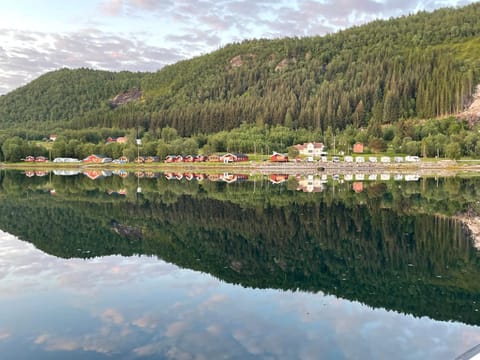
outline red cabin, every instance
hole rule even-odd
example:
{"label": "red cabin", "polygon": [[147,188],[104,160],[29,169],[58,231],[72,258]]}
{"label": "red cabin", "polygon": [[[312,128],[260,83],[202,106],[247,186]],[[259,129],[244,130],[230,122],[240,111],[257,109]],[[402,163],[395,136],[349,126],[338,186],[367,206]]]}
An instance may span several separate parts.
{"label": "red cabin", "polygon": [[288,162],[288,157],[287,155],[274,152],[270,157],[271,162]]}

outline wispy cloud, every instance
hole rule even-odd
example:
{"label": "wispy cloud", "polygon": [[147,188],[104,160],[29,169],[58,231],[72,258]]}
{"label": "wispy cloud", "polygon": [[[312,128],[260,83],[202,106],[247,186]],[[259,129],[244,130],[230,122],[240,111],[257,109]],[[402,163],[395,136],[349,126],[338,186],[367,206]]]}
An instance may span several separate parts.
{"label": "wispy cloud", "polygon": [[28,82],[46,72],[64,67],[73,68],[85,67],[104,70],[155,71],[167,64],[170,64],[184,58],[184,54],[180,53],[178,48],[165,48],[149,45],[135,35],[106,33],[96,29],[85,29],[71,33],[47,33],[10,29],[0,29],[0,47],[0,93]]}

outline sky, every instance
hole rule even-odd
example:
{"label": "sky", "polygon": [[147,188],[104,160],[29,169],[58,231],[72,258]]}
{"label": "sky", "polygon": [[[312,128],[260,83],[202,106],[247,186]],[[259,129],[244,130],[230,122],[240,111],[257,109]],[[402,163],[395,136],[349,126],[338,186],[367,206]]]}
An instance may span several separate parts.
{"label": "sky", "polygon": [[211,52],[228,44],[249,39],[323,35],[378,19],[386,19],[415,13],[424,10],[429,11],[442,7],[463,6],[476,1],[464,0],[253,0],[79,0],[74,1],[56,0],[0,0],[0,95],[26,84],[44,73],[64,67],[71,68],[83,67],[115,71],[156,71],[168,64]]}

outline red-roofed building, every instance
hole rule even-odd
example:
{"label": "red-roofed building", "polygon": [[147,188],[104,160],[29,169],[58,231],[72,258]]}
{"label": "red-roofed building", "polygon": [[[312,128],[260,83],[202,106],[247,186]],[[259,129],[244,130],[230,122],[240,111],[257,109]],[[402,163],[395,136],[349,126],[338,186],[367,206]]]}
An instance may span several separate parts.
{"label": "red-roofed building", "polygon": [[358,142],[353,145],[353,153],[363,153],[364,151],[364,147],[363,143]]}
{"label": "red-roofed building", "polygon": [[282,154],[274,152],[273,155],[270,156],[270,161],[273,162],[288,162],[288,156],[286,154]]}

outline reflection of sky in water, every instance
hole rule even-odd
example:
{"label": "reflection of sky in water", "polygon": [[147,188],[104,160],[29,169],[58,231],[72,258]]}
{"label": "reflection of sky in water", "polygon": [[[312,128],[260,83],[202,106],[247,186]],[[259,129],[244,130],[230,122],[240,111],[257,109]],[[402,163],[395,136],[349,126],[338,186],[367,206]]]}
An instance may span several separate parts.
{"label": "reflection of sky in water", "polygon": [[227,358],[240,359],[256,358],[273,359],[451,359],[480,342],[480,328],[470,326],[415,318],[319,294],[296,293],[273,290],[252,290],[220,282],[208,275],[180,269],[157,259],[144,256],[126,258],[115,256],[88,260],[74,259],[65,260],[49,256],[5,233],[0,232],[0,352],[2,359],[122,358],[209,359]]}

